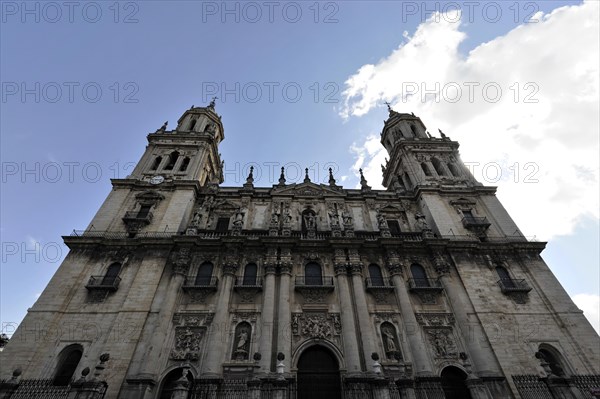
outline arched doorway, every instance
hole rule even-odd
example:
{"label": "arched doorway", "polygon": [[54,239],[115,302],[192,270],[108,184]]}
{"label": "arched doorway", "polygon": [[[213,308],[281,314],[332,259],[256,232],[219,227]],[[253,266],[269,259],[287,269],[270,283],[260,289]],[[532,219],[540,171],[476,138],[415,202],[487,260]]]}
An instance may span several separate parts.
{"label": "arched doorway", "polygon": [[305,350],[300,357],[298,361],[297,383],[298,389],[298,394],[297,399],[341,399],[341,387],[338,361],[330,351],[322,346],[316,345]]}
{"label": "arched doorway", "polygon": [[471,396],[465,382],[468,375],[460,369],[456,367],[450,366],[443,369],[441,373],[441,382],[444,393],[446,399],[471,399]]}

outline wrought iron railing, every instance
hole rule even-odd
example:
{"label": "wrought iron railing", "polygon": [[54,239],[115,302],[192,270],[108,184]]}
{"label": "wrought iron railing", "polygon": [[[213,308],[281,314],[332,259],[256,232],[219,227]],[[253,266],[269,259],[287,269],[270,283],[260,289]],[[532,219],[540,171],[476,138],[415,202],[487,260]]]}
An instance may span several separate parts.
{"label": "wrought iron railing", "polygon": [[366,278],[365,280],[365,284],[367,289],[372,288],[393,288],[393,283],[389,280],[385,279],[383,277],[379,278]]}
{"label": "wrought iron railing", "polygon": [[216,288],[218,283],[218,277],[199,277],[195,276],[193,277],[186,277],[183,285],[183,289],[206,288]]}
{"label": "wrought iron railing", "polygon": [[335,279],[331,276],[295,276],[295,285],[299,287],[316,287],[320,286],[329,287],[335,286],[333,280]]}
{"label": "wrought iron railing", "polygon": [[462,218],[462,223],[465,228],[478,227],[482,227],[486,228],[490,226],[491,225],[488,221],[486,217],[480,217],[468,216]]}
{"label": "wrought iron railing", "polygon": [[242,277],[237,277],[235,284],[235,287],[262,287],[262,279],[259,277],[251,277],[246,276]]}
{"label": "wrought iron railing", "polygon": [[501,289],[502,293],[519,292],[528,292],[532,290],[532,289],[527,283],[524,279],[514,279],[511,278],[507,279],[500,279],[497,283]]}
{"label": "wrought iron railing", "polygon": [[151,232],[137,232],[133,238],[129,232],[115,232],[109,231],[87,230],[73,230],[70,236],[73,237],[96,238],[112,239],[143,238],[169,238],[175,235],[179,235],[180,233],[173,231]]}
{"label": "wrought iron railing", "polygon": [[117,290],[121,280],[121,278],[117,276],[91,276],[86,286],[85,287],[89,290],[96,290],[100,289],[104,290],[115,291]]}
{"label": "wrought iron railing", "polygon": [[127,212],[126,212],[123,218],[124,221],[139,221],[147,223],[151,223],[153,219],[153,213],[151,212],[147,212],[142,214],[138,211],[129,211]]}
{"label": "wrought iron railing", "polygon": [[409,288],[411,290],[432,290],[437,291],[443,288],[440,281],[438,279],[422,278],[412,278],[408,280]]}

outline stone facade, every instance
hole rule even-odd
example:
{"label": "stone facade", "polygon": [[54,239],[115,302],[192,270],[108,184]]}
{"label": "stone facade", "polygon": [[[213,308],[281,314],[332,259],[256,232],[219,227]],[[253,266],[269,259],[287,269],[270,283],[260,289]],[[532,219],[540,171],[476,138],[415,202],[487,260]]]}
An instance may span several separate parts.
{"label": "stone facade", "polygon": [[243,187],[222,187],[222,165],[218,148],[225,131],[212,102],[208,107],[193,107],[185,112],[172,131],[165,125],[148,136],[149,145],[133,173],[125,179],[113,179],[113,189],[86,230],[63,238],[71,251],[0,356],[2,360],[0,397],[27,380],[56,378],[62,372],[74,380],[104,352],[111,355],[97,381],[105,382],[108,398],[206,397],[198,392],[217,392],[228,385],[240,385],[240,397],[256,397],[266,387],[284,397],[294,390],[303,398],[301,377],[310,374],[302,355],[318,348],[337,364],[337,389],[362,391],[377,397],[454,397],[462,389],[474,398],[519,398],[534,389],[560,397],[590,397],[600,373],[600,339],[539,256],[546,243],[527,241],[495,196],[495,189],[476,182],[458,156],[458,144],[446,136],[432,138],[418,116],[391,111],[380,138],[391,159],[382,169],[386,190],[372,190],[363,176],[360,189],[344,189],[330,176],[329,184],[315,184],[307,177],[302,184],[286,184],[284,170],[278,184],[271,187],[254,187],[252,172]]}

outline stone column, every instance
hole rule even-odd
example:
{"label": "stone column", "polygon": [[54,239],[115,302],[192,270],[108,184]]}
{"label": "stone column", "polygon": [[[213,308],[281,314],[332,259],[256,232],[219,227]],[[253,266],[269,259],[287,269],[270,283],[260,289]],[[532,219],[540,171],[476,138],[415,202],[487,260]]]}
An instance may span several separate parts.
{"label": "stone column", "polygon": [[[280,278],[278,312],[278,337],[276,351],[284,354],[287,361],[289,362],[291,358],[291,321],[290,298],[290,290],[291,270],[292,272],[290,249],[282,249],[280,271],[281,273]],[[290,370],[290,365],[288,365],[287,370]]]}
{"label": "stone column", "polygon": [[142,340],[138,346],[132,362],[133,368],[137,365],[140,369],[132,370],[131,375],[136,379],[147,381],[152,380],[156,381],[159,371],[155,368],[160,364],[159,359],[166,341],[167,335],[171,329],[172,318],[176,308],[181,291],[181,287],[188,272],[190,261],[190,252],[189,248],[181,248],[178,252],[174,254],[172,261],[172,273],[166,289],[156,296],[152,305],[153,311],[157,311],[155,316],[149,314],[142,336]]}
{"label": "stone column", "polygon": [[275,289],[276,256],[276,248],[269,248],[269,252],[265,266],[265,275],[263,291],[263,303],[261,315],[261,322],[259,346],[259,352],[261,356],[259,363],[261,372],[268,373],[271,371],[272,348],[273,325],[274,315]]}
{"label": "stone column", "polygon": [[[343,310],[341,314],[342,333],[343,337],[344,355],[346,362],[347,376],[360,375],[361,373],[360,357],[355,327],[353,308],[347,278],[347,273],[345,261],[345,257],[338,257],[336,249],[336,261],[335,268],[340,305]],[[344,263],[337,263],[342,261],[342,258]]]}
{"label": "stone column", "polygon": [[[461,281],[454,281],[450,272],[450,265],[446,257],[439,252],[434,255],[434,263],[456,319],[456,325],[466,345],[472,366],[477,377],[488,376],[502,376],[499,366],[482,327],[479,323],[478,317],[475,324],[469,318],[469,314],[476,314],[475,310]],[[482,347],[482,342],[486,342],[488,347]]]}
{"label": "stone column", "polygon": [[416,376],[433,376],[433,366],[429,357],[427,347],[419,325],[416,318],[407,288],[406,284],[402,276],[402,267],[399,257],[395,251],[389,249],[387,268],[391,276],[398,302],[399,303],[404,326],[404,332],[409,344],[413,364],[412,368]]}
{"label": "stone column", "polygon": [[203,361],[204,365],[203,369],[202,378],[213,378],[222,376],[222,366],[225,350],[225,345],[229,339],[228,327],[229,323],[229,307],[231,296],[231,292],[238,266],[237,257],[233,255],[227,257],[222,269],[223,271],[222,280],[214,318],[211,324],[209,338],[206,348],[207,353],[206,357]]}
{"label": "stone column", "polygon": [[361,338],[364,357],[367,364],[367,371],[370,371],[371,356],[376,350],[374,333],[370,315],[368,311],[362,272],[362,265],[360,262],[360,258],[356,249],[349,249],[349,255],[350,259],[353,285],[353,292],[356,305],[357,316],[361,334]]}

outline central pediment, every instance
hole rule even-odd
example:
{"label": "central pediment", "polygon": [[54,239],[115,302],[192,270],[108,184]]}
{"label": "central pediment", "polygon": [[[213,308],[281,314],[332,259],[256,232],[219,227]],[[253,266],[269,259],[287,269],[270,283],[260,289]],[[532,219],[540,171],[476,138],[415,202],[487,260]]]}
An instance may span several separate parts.
{"label": "central pediment", "polygon": [[298,197],[313,197],[336,196],[344,196],[345,194],[341,187],[332,188],[331,186],[309,182],[305,182],[298,184],[294,184],[283,186],[275,186],[272,192],[272,195],[282,195]]}

